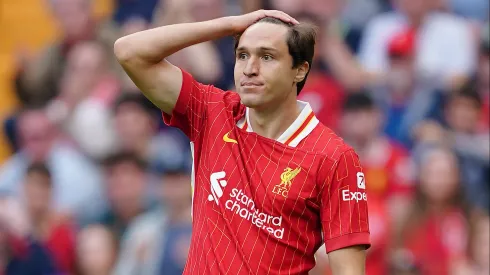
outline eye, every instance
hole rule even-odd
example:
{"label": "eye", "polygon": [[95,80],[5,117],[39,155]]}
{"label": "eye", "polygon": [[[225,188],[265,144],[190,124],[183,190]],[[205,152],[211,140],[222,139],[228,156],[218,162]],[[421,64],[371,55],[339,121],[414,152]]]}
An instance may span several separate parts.
{"label": "eye", "polygon": [[247,54],[243,53],[239,53],[237,56],[238,59],[241,60],[245,60],[247,58]]}
{"label": "eye", "polygon": [[270,61],[274,58],[270,55],[268,54],[265,55],[261,58],[265,61]]}

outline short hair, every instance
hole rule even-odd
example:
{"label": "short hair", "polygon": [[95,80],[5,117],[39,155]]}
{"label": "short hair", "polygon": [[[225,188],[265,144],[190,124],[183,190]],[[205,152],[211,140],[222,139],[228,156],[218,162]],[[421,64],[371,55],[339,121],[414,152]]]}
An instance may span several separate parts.
{"label": "short hair", "polygon": [[156,108],[154,106],[149,100],[140,93],[136,93],[124,92],[116,99],[114,106],[114,112],[117,112],[120,107],[125,104],[133,104],[139,107],[148,114],[153,115],[154,112]]}
{"label": "short hair", "polygon": [[478,93],[478,89],[477,82],[474,80],[469,80],[452,94],[450,99],[452,101],[456,99],[461,98],[467,99],[473,102],[479,108],[481,108],[483,104],[482,98],[480,94]]}
{"label": "short hair", "polygon": [[[265,17],[254,23],[268,23],[286,26],[289,29],[286,41],[290,54],[292,58],[293,68],[296,68],[307,61],[311,70],[313,60],[317,33],[316,34],[317,27],[311,24],[303,23],[296,25],[282,21],[282,20],[272,17]],[[309,69],[303,80],[297,84],[297,94],[299,94],[303,88],[310,70]],[[238,34],[235,38],[234,50],[236,51],[242,34]]]}
{"label": "short hair", "polygon": [[45,182],[47,186],[48,187],[52,187],[52,185],[51,178],[52,178],[50,170],[44,162],[34,162],[29,165],[27,169],[26,174],[28,176],[33,174],[37,174],[41,175],[45,177],[50,180]]}
{"label": "short hair", "polygon": [[367,91],[362,91],[348,95],[344,102],[343,107],[344,112],[362,111],[369,110],[373,110],[377,107],[374,101]]}
{"label": "short hair", "polygon": [[147,167],[147,163],[142,159],[139,157],[134,153],[127,151],[121,151],[116,153],[115,153],[107,157],[103,162],[104,167],[109,169],[113,168],[118,165],[125,163],[130,163],[134,165],[139,169],[145,171]]}

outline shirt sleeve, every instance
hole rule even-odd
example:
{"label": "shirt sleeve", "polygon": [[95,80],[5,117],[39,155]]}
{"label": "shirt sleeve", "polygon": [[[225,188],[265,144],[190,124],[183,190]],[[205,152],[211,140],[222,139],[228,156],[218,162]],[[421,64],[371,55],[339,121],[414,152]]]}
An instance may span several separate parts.
{"label": "shirt sleeve", "polygon": [[181,69],[183,77],[181,90],[175,107],[171,115],[162,112],[164,122],[170,126],[178,128],[184,132],[188,136],[191,141],[195,141],[196,137],[204,124],[207,114],[208,105],[212,97],[223,97],[223,91],[211,85],[205,85],[197,81],[187,72]]}
{"label": "shirt sleeve", "polygon": [[356,245],[363,245],[370,248],[370,238],[368,217],[367,198],[365,187],[365,178],[357,155],[353,150],[349,150],[342,154],[332,169],[328,174],[327,181],[322,194],[321,218],[325,245],[327,253],[343,248]]}

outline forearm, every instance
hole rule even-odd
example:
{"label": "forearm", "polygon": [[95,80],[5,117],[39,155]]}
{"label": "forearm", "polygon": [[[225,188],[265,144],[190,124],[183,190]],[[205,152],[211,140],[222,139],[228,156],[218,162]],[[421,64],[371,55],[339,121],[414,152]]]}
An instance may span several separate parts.
{"label": "forearm", "polygon": [[340,32],[340,28],[335,21],[329,23],[327,33],[323,36],[325,37],[323,53],[324,60],[328,64],[334,77],[336,77],[347,90],[358,90],[365,86],[374,84],[378,81],[376,76],[366,71],[361,65],[345,43]]}
{"label": "forearm", "polygon": [[330,267],[333,275],[364,275],[365,273],[366,252],[364,247],[360,246],[353,246],[333,251],[328,254]]}
{"label": "forearm", "polygon": [[115,44],[115,51],[116,55],[120,61],[127,61],[131,59],[136,59],[151,64],[155,64],[160,62],[167,57],[182,49],[196,44],[234,34],[232,17],[224,17],[208,21],[193,23],[188,23],[164,26],[136,33],[120,38]]}

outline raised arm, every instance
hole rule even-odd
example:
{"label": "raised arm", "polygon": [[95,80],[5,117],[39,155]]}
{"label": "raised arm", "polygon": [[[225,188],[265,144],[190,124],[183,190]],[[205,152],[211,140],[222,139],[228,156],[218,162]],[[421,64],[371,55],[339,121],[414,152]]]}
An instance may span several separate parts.
{"label": "raised arm", "polygon": [[182,83],[182,71],[164,59],[178,51],[186,47],[206,41],[233,34],[232,17],[226,17],[210,21],[195,23],[189,23],[165,26],[152,29],[140,32],[123,37],[117,40],[114,46],[115,55],[125,71],[147,98],[167,114],[171,114],[178,98]]}
{"label": "raised arm", "polygon": [[175,107],[181,89],[183,76],[180,69],[164,60],[169,56],[182,49],[203,42],[242,32],[249,26],[261,18],[269,16],[276,17],[287,22],[298,23],[292,18],[281,11],[267,11],[262,10],[240,16],[225,17],[203,22],[178,24],[155,28],[126,36],[117,40],[114,46],[114,52],[119,62],[129,76],[143,93],[150,100],[164,112],[170,115]]}

